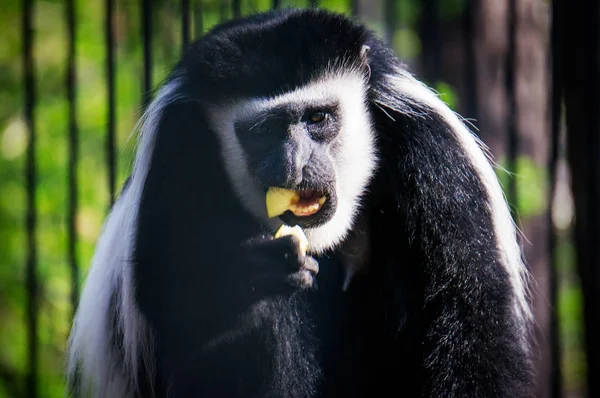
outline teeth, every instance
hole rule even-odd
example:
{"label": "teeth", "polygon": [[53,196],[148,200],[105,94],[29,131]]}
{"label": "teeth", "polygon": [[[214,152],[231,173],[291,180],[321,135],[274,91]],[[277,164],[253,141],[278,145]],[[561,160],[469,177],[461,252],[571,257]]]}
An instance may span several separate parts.
{"label": "teeth", "polygon": [[324,202],[324,199],[323,201],[319,200],[319,202],[311,204],[306,206],[302,206],[297,204],[292,204],[289,206],[289,210],[290,210],[297,216],[306,216],[311,215],[317,212],[321,207]]}

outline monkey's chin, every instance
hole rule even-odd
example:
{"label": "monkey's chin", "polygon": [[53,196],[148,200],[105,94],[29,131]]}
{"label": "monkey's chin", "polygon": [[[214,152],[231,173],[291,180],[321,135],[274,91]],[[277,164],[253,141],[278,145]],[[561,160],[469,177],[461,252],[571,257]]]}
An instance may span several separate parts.
{"label": "monkey's chin", "polygon": [[326,193],[324,202],[318,208],[315,212],[306,212],[307,214],[303,216],[302,212],[293,212],[292,210],[288,210],[278,217],[285,224],[291,226],[297,225],[305,229],[318,227],[330,221],[334,214],[337,208],[337,196],[333,193]]}

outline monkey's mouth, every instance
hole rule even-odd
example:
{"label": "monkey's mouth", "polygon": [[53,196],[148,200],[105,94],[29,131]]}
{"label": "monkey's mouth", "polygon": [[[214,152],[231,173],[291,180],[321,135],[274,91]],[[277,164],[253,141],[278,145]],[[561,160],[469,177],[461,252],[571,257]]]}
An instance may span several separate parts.
{"label": "monkey's mouth", "polygon": [[317,213],[324,205],[327,199],[324,193],[315,190],[307,189],[296,191],[298,197],[290,203],[288,210],[298,217],[306,217]]}
{"label": "monkey's mouth", "polygon": [[313,189],[289,189],[274,187],[268,189],[266,196],[266,203],[267,213],[270,218],[282,215],[284,213],[289,211],[297,217],[307,217],[313,215],[319,211],[326,202],[327,198],[324,192]]}
{"label": "monkey's mouth", "polygon": [[[327,193],[322,193],[320,192],[310,198],[306,193],[306,198],[299,201],[300,204],[305,204],[306,212],[295,212],[291,209],[283,213],[279,218],[286,224],[291,226],[298,225],[304,229],[309,228],[316,228],[328,222],[334,216],[337,206],[337,199],[335,192]],[[315,205],[315,200],[319,205]]]}
{"label": "monkey's mouth", "polygon": [[289,189],[272,187],[268,189],[266,196],[266,203],[267,213],[269,218],[279,217],[285,223],[291,226],[296,225],[307,227],[320,225],[330,219],[335,211],[335,195],[328,192],[316,189]]}

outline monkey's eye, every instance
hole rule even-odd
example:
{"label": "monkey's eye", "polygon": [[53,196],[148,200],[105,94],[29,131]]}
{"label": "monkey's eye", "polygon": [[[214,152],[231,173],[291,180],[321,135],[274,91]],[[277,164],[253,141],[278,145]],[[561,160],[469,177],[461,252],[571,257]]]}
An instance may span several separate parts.
{"label": "monkey's eye", "polygon": [[323,122],[327,118],[327,114],[321,111],[317,111],[312,113],[308,116],[308,119],[309,123],[314,124],[318,124]]}

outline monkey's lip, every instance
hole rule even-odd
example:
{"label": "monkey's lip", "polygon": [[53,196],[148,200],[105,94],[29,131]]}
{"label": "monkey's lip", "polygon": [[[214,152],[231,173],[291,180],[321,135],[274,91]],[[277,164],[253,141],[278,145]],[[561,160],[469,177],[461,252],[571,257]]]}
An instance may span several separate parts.
{"label": "monkey's lip", "polygon": [[296,190],[297,198],[290,203],[288,210],[292,212],[297,217],[307,217],[316,214],[324,205],[327,199],[326,195],[322,192],[311,189],[305,189],[301,190]]}

